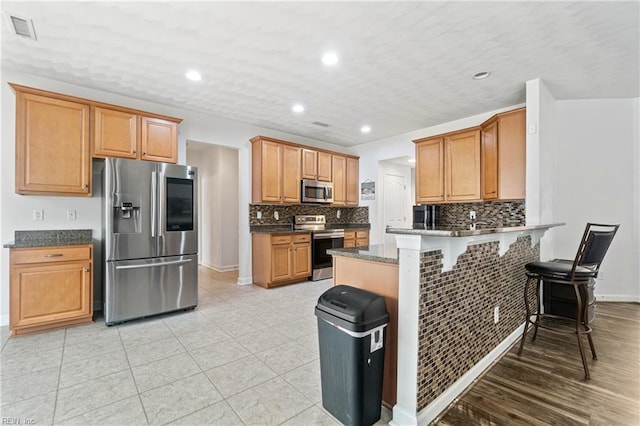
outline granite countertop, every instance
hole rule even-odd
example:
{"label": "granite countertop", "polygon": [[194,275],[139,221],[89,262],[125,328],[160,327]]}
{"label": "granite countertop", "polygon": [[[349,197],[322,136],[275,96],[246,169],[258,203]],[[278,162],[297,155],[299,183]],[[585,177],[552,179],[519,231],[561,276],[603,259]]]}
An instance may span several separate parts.
{"label": "granite countertop", "polygon": [[357,248],[328,249],[326,253],[335,256],[349,257],[359,259],[385,263],[398,264],[398,251],[395,244],[380,244]]}
{"label": "granite countertop", "polygon": [[[286,225],[250,225],[250,233],[266,233],[270,234],[281,233],[305,233],[312,232],[309,230],[294,230],[292,224]],[[370,229],[370,224],[347,223],[345,224],[326,224],[326,229]]]}
{"label": "granite countertop", "polygon": [[538,229],[547,229],[553,227],[566,225],[564,223],[553,223],[549,224],[541,224],[520,226],[502,227],[498,227],[478,225],[474,230],[467,226],[442,226],[419,228],[387,228],[386,233],[399,234],[418,235],[440,237],[465,237],[482,235],[500,233],[516,232],[533,230]]}
{"label": "granite countertop", "polygon": [[92,230],[87,230],[44,230],[22,231],[15,231],[14,236],[16,241],[4,244],[4,248],[25,248],[36,247],[57,246],[93,244],[92,234]]}

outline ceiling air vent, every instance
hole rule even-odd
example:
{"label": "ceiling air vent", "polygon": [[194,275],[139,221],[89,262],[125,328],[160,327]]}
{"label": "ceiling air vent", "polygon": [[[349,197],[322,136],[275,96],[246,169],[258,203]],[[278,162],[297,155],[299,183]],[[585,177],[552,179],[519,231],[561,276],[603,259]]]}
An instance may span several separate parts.
{"label": "ceiling air vent", "polygon": [[10,15],[9,17],[12,25],[11,26],[13,30],[16,35],[34,40],[37,40],[32,20],[19,17],[14,15]]}
{"label": "ceiling air vent", "polygon": [[325,128],[330,126],[331,125],[321,122],[317,121],[313,121],[315,122],[312,122],[312,124],[322,127],[324,127]]}

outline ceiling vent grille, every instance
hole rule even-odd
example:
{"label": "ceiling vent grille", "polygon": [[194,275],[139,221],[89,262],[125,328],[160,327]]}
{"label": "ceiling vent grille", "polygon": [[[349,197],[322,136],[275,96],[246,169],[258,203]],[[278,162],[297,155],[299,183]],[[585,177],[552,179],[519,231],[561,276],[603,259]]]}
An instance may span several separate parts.
{"label": "ceiling vent grille", "polygon": [[325,128],[330,126],[329,124],[317,121],[313,121],[312,124],[322,127],[324,127]]}
{"label": "ceiling vent grille", "polygon": [[32,20],[19,17],[14,15],[10,15],[9,17],[12,25],[11,26],[15,34],[18,36],[26,38],[33,40],[37,40],[36,34]]}

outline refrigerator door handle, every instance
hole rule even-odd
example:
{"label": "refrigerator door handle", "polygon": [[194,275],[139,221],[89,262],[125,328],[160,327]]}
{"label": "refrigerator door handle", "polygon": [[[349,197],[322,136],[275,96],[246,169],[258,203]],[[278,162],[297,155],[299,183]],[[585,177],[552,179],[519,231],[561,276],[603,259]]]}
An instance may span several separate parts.
{"label": "refrigerator door handle", "polygon": [[190,258],[185,260],[172,261],[166,262],[149,264],[135,265],[126,265],[116,266],[115,269],[120,270],[130,269],[149,268],[166,266],[173,265],[182,265],[188,263],[192,261]]}
{"label": "refrigerator door handle", "polygon": [[155,237],[156,231],[156,220],[157,222],[156,213],[156,209],[157,197],[156,193],[157,189],[157,172],[153,171],[152,173],[151,186],[151,237]]}

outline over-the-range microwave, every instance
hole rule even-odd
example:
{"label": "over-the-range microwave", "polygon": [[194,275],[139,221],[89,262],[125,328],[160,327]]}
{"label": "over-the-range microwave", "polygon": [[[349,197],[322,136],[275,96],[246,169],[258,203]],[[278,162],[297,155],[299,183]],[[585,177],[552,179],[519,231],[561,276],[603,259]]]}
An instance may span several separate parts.
{"label": "over-the-range microwave", "polygon": [[333,203],[333,184],[330,182],[326,182],[314,180],[305,180],[307,179],[301,181],[301,201],[304,203]]}

